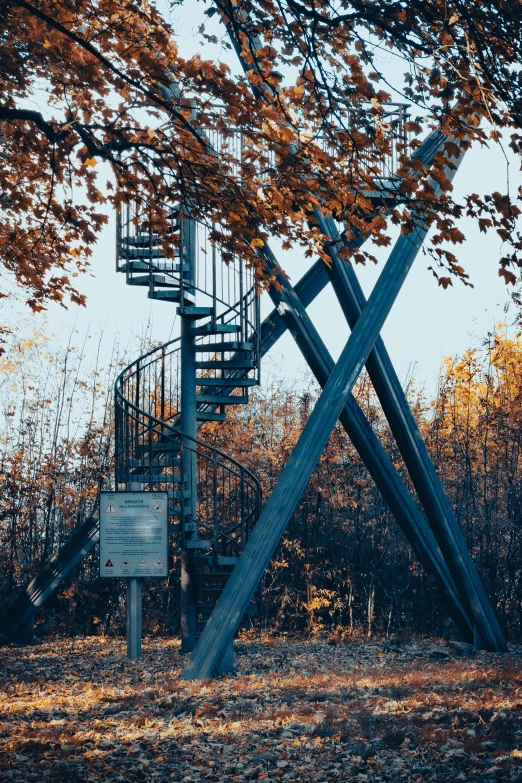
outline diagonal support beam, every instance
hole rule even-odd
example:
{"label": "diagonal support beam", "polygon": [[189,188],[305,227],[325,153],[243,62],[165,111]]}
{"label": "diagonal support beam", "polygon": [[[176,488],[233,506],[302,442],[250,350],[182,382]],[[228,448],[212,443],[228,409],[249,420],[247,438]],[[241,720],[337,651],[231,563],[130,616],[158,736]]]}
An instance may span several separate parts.
{"label": "diagonal support beam", "polygon": [[[476,644],[492,651],[507,651],[507,645],[490,602],[468,550],[463,536],[422,437],[388,353],[380,336],[367,362],[367,370],[413,483],[457,588],[462,602],[472,617],[479,632]],[[315,210],[315,217],[322,232],[333,240],[328,252],[333,262],[328,271],[332,284],[349,325],[353,329],[367,302],[353,267],[347,264],[334,250],[343,244],[333,219]]]}
{"label": "diagonal support beam", "polygon": [[[313,301],[330,282],[325,262],[319,258],[313,265],[300,279],[296,284],[293,290],[301,306],[305,308]],[[286,331],[288,327],[284,317],[278,308],[280,302],[272,296],[272,286],[270,290],[271,297],[276,307],[264,320],[261,326],[261,357],[266,354]],[[281,268],[272,254],[269,261],[270,267],[276,270]],[[276,271],[276,276],[280,285],[284,286],[288,279]]]}
{"label": "diagonal support beam", "polygon": [[[417,427],[390,361],[380,340],[368,367],[368,371],[394,434],[421,501],[457,584],[462,599],[471,612],[475,620],[477,646],[484,646],[488,649],[506,652],[507,645],[493,610],[472,560],[447,498]],[[364,297],[353,268],[341,274],[341,259],[336,257],[331,274],[332,282],[352,329],[364,302]],[[222,18],[243,70],[248,71],[240,42],[233,24],[233,18],[228,9],[222,8],[219,0],[214,0],[214,4],[222,11]],[[251,86],[255,96],[272,103],[278,88],[270,89],[265,83],[259,87]],[[319,225],[323,224],[323,233],[329,234],[327,220],[315,209]],[[257,36],[250,42],[256,51],[262,46],[262,40]],[[239,15],[246,19],[246,12],[238,10]],[[330,217],[330,228],[335,225]]]}
{"label": "diagonal support beam", "polygon": [[[340,418],[341,422],[378,488],[390,508],[403,532],[422,564],[437,584],[443,599],[462,636],[471,641],[473,637],[473,626],[463,607],[436,540],[394,466],[354,397],[351,394]],[[261,355],[265,355],[283,332],[288,328],[321,387],[325,385],[334,366],[334,362],[306,311],[305,307],[324,286],[329,279],[324,262],[320,260],[303,276],[294,289],[280,267],[270,248],[266,244],[263,253],[266,267],[276,282],[269,287],[269,294],[276,307],[263,322],[261,330]],[[430,149],[429,138],[420,149]],[[364,240],[360,236],[357,245]]]}
{"label": "diagonal support beam", "polygon": [[[463,637],[471,641],[473,637],[473,626],[461,602],[438,545],[426,522],[355,398],[351,394],[339,419],[417,556],[440,590],[443,600]],[[269,287],[269,294],[276,307],[263,322],[261,329],[261,355],[265,355],[286,329],[290,331],[309,366],[321,387],[325,385],[334,366],[334,362],[306,311],[306,307],[330,280],[324,262],[319,259],[293,288],[281,269],[270,248],[265,245],[264,256],[266,267],[277,282]],[[431,143],[429,139],[421,146],[421,151],[429,150]],[[361,245],[364,239],[360,237],[354,244]]]}
{"label": "diagonal support beam", "polygon": [[[401,478],[354,396],[350,394],[340,417],[341,423],[420,561],[436,583],[451,615],[463,636],[470,640],[474,639],[472,623],[463,607],[436,540]],[[276,275],[276,285],[269,286],[269,294],[284,325],[289,330],[320,386],[324,387],[334,367],[334,362],[299,298],[286,277],[280,273]],[[273,259],[270,266],[277,268],[277,262]],[[271,258],[271,251],[267,248],[267,252]]]}
{"label": "diagonal support beam", "polygon": [[71,572],[94,547],[99,541],[99,515],[97,506],[94,511],[81,526],[76,529],[58,551],[44,566],[23,592],[19,594],[14,602],[0,617],[0,641],[10,641],[53,593]]}
{"label": "diagonal support beam", "polygon": [[182,674],[182,679],[203,679],[213,674],[239,624],[253,593],[273,555],[335,425],[402,286],[427,232],[426,225],[419,225],[409,235],[402,235],[397,242],[366,305],[353,330],[338,362],[332,372],[289,459],[229,580]]}
{"label": "diagonal support beam", "polygon": [[[473,627],[457,593],[455,586],[434,537],[381,444],[354,398],[351,396],[341,415],[341,422],[408,540],[422,563],[434,579],[451,614],[463,636],[473,640]],[[287,327],[290,330],[305,359],[320,385],[324,387],[334,363],[303,305],[312,301],[314,292],[321,290],[328,275],[324,263],[319,261],[309,270],[293,289],[270,249],[266,244],[263,253],[267,271],[276,278],[276,283],[268,289],[276,308],[262,324],[261,354],[265,354]],[[444,138],[437,134],[433,134],[423,142],[418,154],[425,164],[429,165],[434,154],[444,142]],[[300,301],[299,293],[305,298],[305,302]]]}

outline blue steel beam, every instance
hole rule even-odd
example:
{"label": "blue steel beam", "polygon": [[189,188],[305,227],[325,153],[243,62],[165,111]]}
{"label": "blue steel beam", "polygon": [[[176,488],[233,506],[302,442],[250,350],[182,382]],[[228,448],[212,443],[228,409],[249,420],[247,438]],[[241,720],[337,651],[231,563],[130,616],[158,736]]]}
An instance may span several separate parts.
{"label": "blue steel beam", "polygon": [[[368,373],[428,519],[460,595],[460,599],[474,620],[479,633],[475,641],[477,647],[483,646],[492,651],[507,651],[506,642],[479,575],[469,553],[461,531],[448,500],[383,341],[379,336],[366,364]],[[332,263],[327,272],[349,325],[352,330],[367,302],[353,267],[345,262],[335,251],[343,243],[333,219],[315,210],[315,217],[322,232],[332,240],[328,250]]]}
{"label": "blue steel beam", "polygon": [[[340,421],[418,558],[437,585],[444,601],[462,636],[469,641],[473,641],[473,626],[462,604],[439,547],[426,521],[417,507],[398,473],[355,398],[351,393],[340,416]],[[334,362],[299,298],[285,275],[277,271],[278,265],[269,248],[265,246],[266,263],[276,277],[276,285],[269,286],[269,293],[285,326],[289,330],[302,354],[321,387],[324,387],[334,367]]]}
{"label": "blue steel beam", "polygon": [[[430,530],[356,400],[351,394],[341,415],[340,420],[405,535],[423,565],[439,587],[442,597],[462,636],[471,641],[473,637],[473,627],[462,605],[439,548]],[[276,307],[262,324],[261,355],[265,354],[284,330],[289,329],[309,366],[320,385],[324,386],[335,364],[306,311],[305,307],[324,286],[329,278],[323,261],[316,262],[293,289],[269,247],[265,245],[262,251],[267,272],[276,281],[267,289]],[[428,137],[423,143],[419,151],[420,158],[428,165],[442,140]],[[356,244],[362,244],[362,236]]]}
{"label": "blue steel beam", "polygon": [[[463,537],[424,443],[421,437],[406,399],[381,339],[370,359],[368,371],[422,504],[458,587],[462,599],[476,621],[476,645],[492,650],[505,652],[508,647],[484,588],[468,551]],[[333,263],[330,273],[332,283],[351,328],[353,328],[365,300],[354,270],[335,254],[330,253]],[[233,14],[217,0],[213,3],[223,12],[222,18],[243,70],[247,71],[249,67],[242,54],[242,47],[233,24]],[[277,87],[271,87],[265,83],[251,88],[255,96],[271,103],[277,98]],[[335,228],[332,238],[337,234],[333,218],[327,218],[316,208],[316,219],[326,237]],[[255,51],[262,46],[262,40],[257,35],[249,42]],[[240,9],[232,9],[240,15],[246,19],[246,13]]]}
{"label": "blue steel beam", "polygon": [[71,572],[95,546],[99,539],[99,513],[97,507],[94,512],[70,537],[67,541],[46,564],[23,592],[17,598],[2,617],[0,621],[0,640],[10,641],[24,626]]}
{"label": "blue steel beam", "polygon": [[[302,276],[293,289],[301,305],[306,308],[330,282],[325,262],[319,258],[308,271]],[[275,309],[265,318],[261,325],[261,356],[265,355],[285,332],[287,328],[283,315],[278,309],[279,303],[278,301]],[[274,259],[269,262],[274,269],[280,267]],[[287,280],[283,275],[277,276],[282,279]]]}
{"label": "blue steel beam", "polygon": [[207,624],[182,674],[182,679],[203,679],[214,674],[224,652],[238,627],[245,610],[276,549],[334,427],[404,282],[428,230],[424,223],[418,223],[410,233],[399,238],[366,305],[357,321],[338,362],[332,372],[275,487]]}

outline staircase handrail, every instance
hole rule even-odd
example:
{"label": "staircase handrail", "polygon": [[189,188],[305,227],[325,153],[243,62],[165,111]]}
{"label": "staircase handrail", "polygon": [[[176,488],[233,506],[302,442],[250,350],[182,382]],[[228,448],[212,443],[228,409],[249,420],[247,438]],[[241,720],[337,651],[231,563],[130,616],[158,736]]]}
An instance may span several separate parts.
{"label": "staircase handrail", "polygon": [[[167,437],[179,438],[183,441],[189,441],[197,446],[192,450],[197,451],[198,446],[202,448],[207,449],[219,456],[239,469],[239,473],[234,472],[235,475],[240,477],[242,473],[246,474],[252,481],[259,490],[260,497],[262,492],[260,483],[253,472],[237,460],[214,446],[200,439],[186,435],[177,428],[167,422],[156,417],[139,408],[124,396],[117,386],[119,380],[125,369],[117,378],[115,382],[115,391],[117,404],[119,404],[119,399],[123,400],[124,404],[133,410],[138,414],[147,418],[155,425],[168,430]],[[124,410],[123,405],[120,409]],[[137,416],[135,420],[139,420]]]}

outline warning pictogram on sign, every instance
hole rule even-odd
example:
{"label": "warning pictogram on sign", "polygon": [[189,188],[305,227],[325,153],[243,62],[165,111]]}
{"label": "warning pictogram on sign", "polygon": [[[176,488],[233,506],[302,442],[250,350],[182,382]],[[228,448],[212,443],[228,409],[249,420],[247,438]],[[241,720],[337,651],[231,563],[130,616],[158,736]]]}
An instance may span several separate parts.
{"label": "warning pictogram on sign", "polygon": [[164,510],[159,501],[156,501],[154,505],[151,510],[151,513],[163,513]]}
{"label": "warning pictogram on sign", "polygon": [[106,508],[104,513],[109,514],[118,514],[117,510],[112,501],[110,501]]}
{"label": "warning pictogram on sign", "polygon": [[128,568],[130,567],[130,563],[128,559],[129,558],[124,558],[124,559],[122,562],[120,567],[123,568]]}
{"label": "warning pictogram on sign", "polygon": [[163,568],[164,566],[164,564],[162,560],[158,557],[155,562],[154,565],[155,568]]}
{"label": "warning pictogram on sign", "polygon": [[114,564],[110,558],[105,562],[105,568],[114,568]]}
{"label": "warning pictogram on sign", "polygon": [[137,568],[148,568],[148,566],[144,558],[142,557],[138,563]]}

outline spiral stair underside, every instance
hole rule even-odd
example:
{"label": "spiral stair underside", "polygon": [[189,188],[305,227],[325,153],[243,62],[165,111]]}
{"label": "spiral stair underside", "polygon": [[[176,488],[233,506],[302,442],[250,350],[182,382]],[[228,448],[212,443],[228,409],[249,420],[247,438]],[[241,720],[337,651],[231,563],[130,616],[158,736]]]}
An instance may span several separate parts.
{"label": "spiral stair underside", "polygon": [[[197,596],[197,635],[201,633],[256,522],[261,508],[261,487],[253,474],[230,456],[183,430],[181,372],[189,373],[182,357],[183,336],[156,347],[134,361],[117,378],[115,388],[116,430],[116,486],[168,492],[170,529],[181,549],[192,550]],[[117,270],[126,275],[126,284],[146,287],[149,298],[176,303],[191,337],[191,358],[194,375],[195,419],[198,427],[207,421],[225,422],[227,405],[248,404],[248,390],[259,383],[259,303],[252,273],[239,261],[236,267],[225,266],[209,239],[209,231],[174,208],[168,214],[169,225],[161,234],[152,229],[153,220],[131,204],[123,208],[118,221]],[[257,597],[248,608],[247,615],[257,612]]]}

